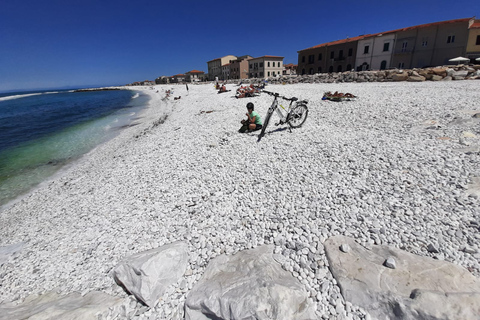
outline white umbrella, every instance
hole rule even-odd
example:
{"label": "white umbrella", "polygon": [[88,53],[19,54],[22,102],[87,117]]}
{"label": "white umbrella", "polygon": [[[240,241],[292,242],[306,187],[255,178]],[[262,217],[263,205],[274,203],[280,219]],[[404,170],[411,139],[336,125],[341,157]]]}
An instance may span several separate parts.
{"label": "white umbrella", "polygon": [[480,57],[475,59],[476,61],[480,61]]}
{"label": "white umbrella", "polygon": [[455,58],[449,59],[450,62],[457,62],[466,61],[470,61],[470,59],[469,58],[461,57],[457,57]]}

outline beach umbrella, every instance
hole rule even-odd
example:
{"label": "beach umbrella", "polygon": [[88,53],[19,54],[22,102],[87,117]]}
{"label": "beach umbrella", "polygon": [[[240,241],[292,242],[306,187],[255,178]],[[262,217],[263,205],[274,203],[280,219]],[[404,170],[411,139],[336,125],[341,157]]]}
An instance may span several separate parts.
{"label": "beach umbrella", "polygon": [[450,59],[447,61],[452,62],[459,62],[457,63],[464,62],[469,62],[470,60],[469,58],[461,57],[457,57],[455,58]]}

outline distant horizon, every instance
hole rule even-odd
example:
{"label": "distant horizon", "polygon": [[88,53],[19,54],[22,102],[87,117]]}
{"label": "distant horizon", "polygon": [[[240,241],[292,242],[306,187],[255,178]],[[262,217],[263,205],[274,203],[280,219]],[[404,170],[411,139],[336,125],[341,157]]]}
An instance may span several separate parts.
{"label": "distant horizon", "polygon": [[477,0],[459,0],[454,3],[444,0],[405,1],[400,4],[376,0],[365,3],[347,0],[339,8],[338,3],[309,0],[294,3],[283,0],[265,0],[261,2],[246,0],[232,10],[229,6],[222,6],[214,2],[200,2],[193,0],[186,0],[182,2],[154,2],[139,0],[133,5],[130,1],[119,0],[113,5],[104,1],[86,0],[76,3],[68,3],[57,0],[38,1],[25,0],[1,3],[0,26],[2,41],[0,52],[0,93],[65,88],[71,88],[121,85],[198,70],[208,73],[207,61],[231,54],[236,56],[247,55],[258,57],[267,55],[284,56],[284,64],[298,64],[298,51],[324,43],[365,34],[370,34],[435,22],[480,16],[480,7]]}
{"label": "distant horizon", "polygon": [[93,84],[91,85],[81,85],[75,86],[53,87],[41,87],[37,88],[19,89],[15,89],[4,91],[0,91],[0,94],[13,93],[17,93],[30,92],[39,91],[58,90],[72,90],[79,89],[94,88],[111,87],[124,86],[127,84],[117,84],[109,85],[101,84],[103,85],[97,84],[98,85]]}

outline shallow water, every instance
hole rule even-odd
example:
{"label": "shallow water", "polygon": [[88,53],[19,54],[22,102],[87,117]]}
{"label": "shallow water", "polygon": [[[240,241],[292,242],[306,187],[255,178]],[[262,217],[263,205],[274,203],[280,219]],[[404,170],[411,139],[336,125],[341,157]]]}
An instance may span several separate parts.
{"label": "shallow water", "polygon": [[11,94],[7,96],[0,96],[0,129],[2,133],[0,140],[0,206],[4,204],[18,196],[27,192],[52,175],[65,165],[77,159],[98,145],[114,137],[119,131],[132,123],[140,110],[148,103],[148,96],[130,91],[105,91],[76,93],[69,91],[60,92]]}

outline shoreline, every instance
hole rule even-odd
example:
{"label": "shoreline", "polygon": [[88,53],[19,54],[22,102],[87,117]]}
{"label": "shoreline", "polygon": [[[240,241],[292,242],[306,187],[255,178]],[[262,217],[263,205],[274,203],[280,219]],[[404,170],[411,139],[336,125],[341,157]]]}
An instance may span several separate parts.
{"label": "shoreline", "polygon": [[[465,147],[461,142],[463,132],[473,132],[478,124],[462,110],[480,112],[476,103],[480,98],[477,81],[448,82],[269,85],[266,90],[309,100],[309,117],[303,127],[289,131],[270,124],[264,138],[257,144],[256,134],[237,134],[247,101],[252,102],[263,119],[272,99],[264,94],[255,98],[233,99],[235,86],[227,85],[233,95],[218,95],[211,84],[174,87],[170,100],[162,101],[164,91],[173,85],[157,85],[143,91],[153,96],[142,114],[140,124],[123,130],[120,135],[89,152],[75,165],[0,213],[0,247],[25,241],[26,245],[15,259],[0,267],[0,273],[4,273],[0,304],[55,289],[62,293],[99,290],[128,300],[127,294],[113,282],[110,271],[126,256],[180,240],[187,241],[191,254],[189,265],[190,275],[184,277],[189,289],[197,282],[209,260],[221,254],[231,254],[264,244],[275,244],[275,253],[285,256],[284,268],[296,277],[307,275],[305,287],[321,311],[317,294],[327,297],[337,295],[338,288],[328,270],[325,255],[318,249],[329,236],[340,234],[354,236],[363,245],[383,243],[417,254],[455,262],[480,276],[480,257],[458,249],[480,236],[469,223],[479,220],[479,198],[466,195],[468,183],[480,175],[479,154],[458,151]],[[323,281],[329,283],[329,290],[322,292],[320,282],[312,271],[299,265],[301,254],[291,248],[290,243],[298,243],[316,252],[316,268],[327,271]],[[149,314],[182,306],[187,293],[171,294]],[[358,100],[338,103],[320,100],[326,91],[351,92]],[[425,247],[430,243],[438,244],[442,250],[439,254],[429,253]],[[471,146],[478,144],[478,138],[469,138]]]}
{"label": "shoreline", "polygon": [[[59,178],[64,172],[69,170],[71,167],[76,165],[85,156],[92,152],[97,148],[103,144],[107,143],[111,140],[115,138],[122,133],[122,131],[130,127],[140,124],[134,122],[141,119],[141,115],[149,108],[150,101],[146,101],[146,102],[143,106],[138,113],[136,118],[130,120],[129,124],[118,127],[115,128],[113,132],[116,132],[109,138],[95,146],[89,151],[74,158],[66,159],[55,172],[51,175],[47,177],[42,181],[22,194],[20,194],[14,198],[5,203],[0,204],[0,212],[10,207],[15,203],[27,196],[38,188],[40,188],[45,184],[52,180]],[[148,99],[151,100],[153,95],[148,93],[146,89],[137,90],[130,88],[123,88],[115,87],[108,90],[127,90],[137,93],[135,94],[142,93],[149,97]],[[87,89],[90,91],[104,91],[106,88],[99,88],[99,90],[91,89]],[[135,106],[135,108],[139,108],[139,106]],[[99,119],[93,120],[95,121],[101,120]]]}

